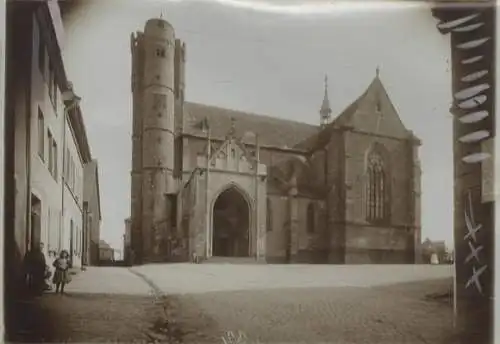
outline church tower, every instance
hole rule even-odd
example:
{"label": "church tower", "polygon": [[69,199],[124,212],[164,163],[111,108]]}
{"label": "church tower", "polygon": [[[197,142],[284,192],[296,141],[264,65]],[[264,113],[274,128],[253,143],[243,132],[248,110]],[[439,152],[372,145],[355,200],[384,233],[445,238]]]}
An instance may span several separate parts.
{"label": "church tower", "polygon": [[132,136],[133,146],[132,160],[131,231],[132,248],[137,263],[168,260],[167,240],[175,226],[172,211],[175,207],[176,184],[173,176],[175,156],[174,146],[175,126],[175,64],[176,42],[174,30],[170,23],[162,19],[152,19],[147,21],[143,33],[132,34],[131,40],[132,60],[133,124]]}
{"label": "church tower", "polygon": [[328,95],[328,78],[325,74],[324,96],[321,108],[320,109],[320,127],[323,128],[329,123],[330,123],[332,110],[331,111]]}

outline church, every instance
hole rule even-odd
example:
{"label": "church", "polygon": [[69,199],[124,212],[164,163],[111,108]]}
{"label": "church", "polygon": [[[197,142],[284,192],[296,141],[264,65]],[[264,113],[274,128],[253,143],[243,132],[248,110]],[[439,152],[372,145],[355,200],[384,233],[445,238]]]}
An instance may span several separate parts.
{"label": "church", "polygon": [[318,125],[309,124],[184,101],[185,83],[186,46],[175,34],[174,28],[164,19],[152,19],[146,22],[144,31],[131,34],[132,69],[131,82],[133,105],[131,195],[131,216],[128,222],[129,242],[126,246],[126,256],[136,264],[155,262],[210,261],[218,258],[271,263],[364,264],[413,264],[418,262],[421,237],[421,171],[418,151],[421,142],[402,122],[379,77],[378,69],[362,94],[337,116],[331,114],[326,77],[323,101],[319,106]]}

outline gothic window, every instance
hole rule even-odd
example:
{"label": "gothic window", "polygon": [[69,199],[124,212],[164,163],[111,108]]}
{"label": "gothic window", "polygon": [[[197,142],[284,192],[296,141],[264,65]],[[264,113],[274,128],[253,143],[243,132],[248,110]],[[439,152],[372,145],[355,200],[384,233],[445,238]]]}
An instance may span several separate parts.
{"label": "gothic window", "polygon": [[268,197],[266,201],[267,213],[266,222],[266,226],[267,232],[273,231],[272,230],[272,214],[271,201],[269,197]]}
{"label": "gothic window", "polygon": [[387,179],[386,172],[382,156],[376,152],[372,152],[369,156],[366,174],[367,175],[366,182],[366,215],[368,221],[373,222],[383,221],[387,219],[388,214],[387,203],[388,205]]}
{"label": "gothic window", "polygon": [[377,113],[381,112],[381,103],[379,99],[377,99],[376,104],[376,111]]}
{"label": "gothic window", "polygon": [[315,229],[315,214],[314,203],[312,202],[310,203],[309,204],[307,210],[307,232],[310,233],[314,233]]}

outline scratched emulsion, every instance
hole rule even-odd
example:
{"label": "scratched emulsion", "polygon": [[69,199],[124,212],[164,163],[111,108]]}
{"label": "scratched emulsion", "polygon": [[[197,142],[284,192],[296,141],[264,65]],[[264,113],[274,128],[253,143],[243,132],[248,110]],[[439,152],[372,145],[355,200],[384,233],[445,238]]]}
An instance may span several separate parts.
{"label": "scratched emulsion", "polygon": [[[466,84],[465,88],[457,91],[453,96],[460,113],[458,119],[462,124],[473,125],[485,119],[492,114],[480,107],[488,100],[488,96],[483,93],[492,87],[485,77],[491,72],[479,65],[473,72],[462,77],[461,81]],[[465,259],[464,264],[470,265],[471,274],[464,287],[469,289],[473,284],[479,293],[483,293],[480,277],[489,266],[481,263],[480,254],[484,247],[477,242],[476,234],[482,228],[482,224],[475,223],[471,192],[469,190],[464,212],[467,235],[463,238],[467,241],[470,252]],[[470,35],[485,25],[481,13],[474,13],[456,19],[438,24],[439,30],[447,30],[457,33]],[[465,52],[467,57],[459,62],[463,65],[473,66],[485,58],[482,52],[483,45],[490,41],[492,37],[484,37],[477,34],[475,38],[457,44],[456,48]],[[473,145],[491,137],[490,131],[483,129],[473,130],[463,135],[458,139],[461,144],[468,145]],[[476,164],[492,158],[490,153],[478,150],[460,157],[465,164]]]}

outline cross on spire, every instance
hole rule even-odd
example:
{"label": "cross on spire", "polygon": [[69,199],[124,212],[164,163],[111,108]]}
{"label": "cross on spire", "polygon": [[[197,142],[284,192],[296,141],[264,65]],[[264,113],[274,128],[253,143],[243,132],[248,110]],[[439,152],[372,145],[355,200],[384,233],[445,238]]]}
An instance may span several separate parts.
{"label": "cross on spire", "polygon": [[379,65],[377,65],[376,70],[376,77],[379,77],[380,69]]}

